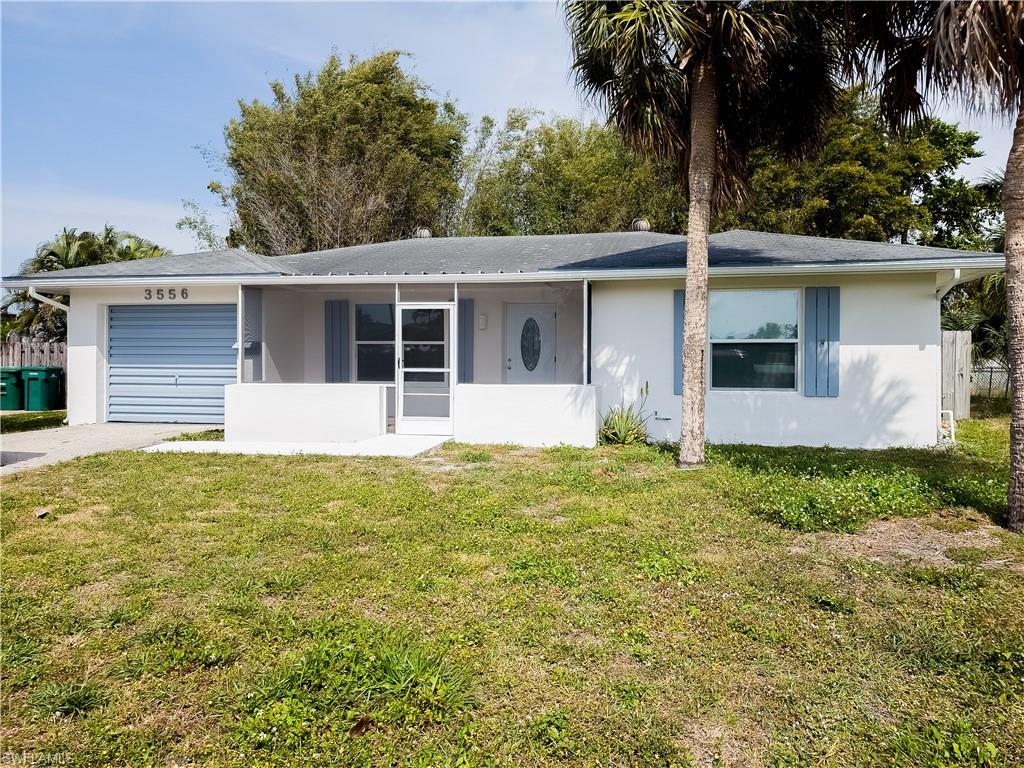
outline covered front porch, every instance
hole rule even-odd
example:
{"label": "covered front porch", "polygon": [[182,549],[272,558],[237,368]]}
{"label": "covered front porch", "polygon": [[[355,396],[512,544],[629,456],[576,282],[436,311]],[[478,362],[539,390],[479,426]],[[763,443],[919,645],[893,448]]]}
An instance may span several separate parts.
{"label": "covered front porch", "polygon": [[239,302],[240,383],[226,387],[225,424],[227,442],[355,442],[386,434],[444,436],[467,442],[536,445],[570,444],[591,446],[596,442],[598,407],[595,389],[588,382],[588,283],[578,280],[517,283],[392,283],[242,287]]}

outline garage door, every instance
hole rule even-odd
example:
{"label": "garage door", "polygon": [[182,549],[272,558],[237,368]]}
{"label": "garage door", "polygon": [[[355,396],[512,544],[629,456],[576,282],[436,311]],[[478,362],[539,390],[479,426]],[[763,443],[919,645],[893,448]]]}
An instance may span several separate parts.
{"label": "garage door", "polygon": [[154,422],[222,423],[224,415],[224,386],[237,381],[236,320],[236,305],[169,305],[165,306],[111,306],[109,310],[108,353],[108,417],[109,421]]}

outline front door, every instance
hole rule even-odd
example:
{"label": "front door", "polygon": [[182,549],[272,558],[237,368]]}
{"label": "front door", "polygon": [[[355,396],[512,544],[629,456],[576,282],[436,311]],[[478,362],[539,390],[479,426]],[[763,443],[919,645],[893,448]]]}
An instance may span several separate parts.
{"label": "front door", "polygon": [[453,399],[452,362],[454,358],[453,305],[449,303],[441,304],[402,303],[398,305],[396,356],[397,381],[396,434],[453,435]]}
{"label": "front door", "polygon": [[554,304],[532,303],[528,304],[505,304],[505,382],[509,384],[550,384],[555,382],[555,365],[556,313]]}

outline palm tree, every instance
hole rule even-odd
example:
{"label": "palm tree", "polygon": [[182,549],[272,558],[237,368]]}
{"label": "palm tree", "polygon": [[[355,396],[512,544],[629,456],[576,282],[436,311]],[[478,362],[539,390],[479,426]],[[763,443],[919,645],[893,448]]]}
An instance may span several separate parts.
{"label": "palm tree", "polygon": [[802,154],[814,147],[838,97],[843,48],[837,8],[827,3],[732,2],[648,0],[625,2],[568,1],[565,13],[573,44],[573,68],[579,89],[606,107],[610,120],[633,147],[677,163],[680,180],[686,178],[689,203],[687,238],[683,361],[683,396],[678,465],[698,465],[704,461],[705,348],[707,331],[707,282],[709,225],[714,208],[724,203],[741,204],[748,198],[744,163],[751,147],[773,143],[786,155]]}
{"label": "palm tree", "polygon": [[882,112],[895,124],[903,124],[923,115],[928,89],[959,99],[969,107],[1014,119],[1013,137],[1003,177],[1003,208],[1005,224],[1006,292],[1012,398],[1010,472],[1007,524],[1012,531],[1024,532],[1024,5],[1013,0],[945,0],[938,2],[853,3],[853,24],[867,62],[879,72]]}
{"label": "palm tree", "polygon": [[[120,231],[108,225],[98,233],[66,228],[54,239],[39,246],[33,256],[22,265],[20,274],[25,275],[104,263],[162,256],[171,253],[136,234]],[[5,313],[17,312],[6,326],[18,333],[46,340],[60,340],[66,338],[66,318],[63,312],[33,300],[24,289],[9,292],[3,299],[2,306]],[[58,297],[59,301],[66,302],[68,297]]]}

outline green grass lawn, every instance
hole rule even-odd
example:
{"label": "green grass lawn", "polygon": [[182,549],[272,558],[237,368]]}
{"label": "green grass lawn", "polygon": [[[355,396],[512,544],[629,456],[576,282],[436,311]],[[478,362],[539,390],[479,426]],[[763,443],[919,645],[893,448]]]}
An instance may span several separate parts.
{"label": "green grass lawn", "polygon": [[706,470],[676,472],[669,452],[653,447],[532,450],[451,445],[415,460],[122,453],[94,456],[4,479],[2,527],[2,752],[57,753],[70,765],[203,765],[1010,766],[1024,762],[1024,541],[993,525],[1006,503],[1008,429],[1005,417],[964,423],[957,450],[869,452],[716,447]]}
{"label": "green grass lawn", "polygon": [[29,431],[52,428],[61,426],[66,416],[66,410],[23,412],[6,414],[0,417],[0,433],[8,433]]}

